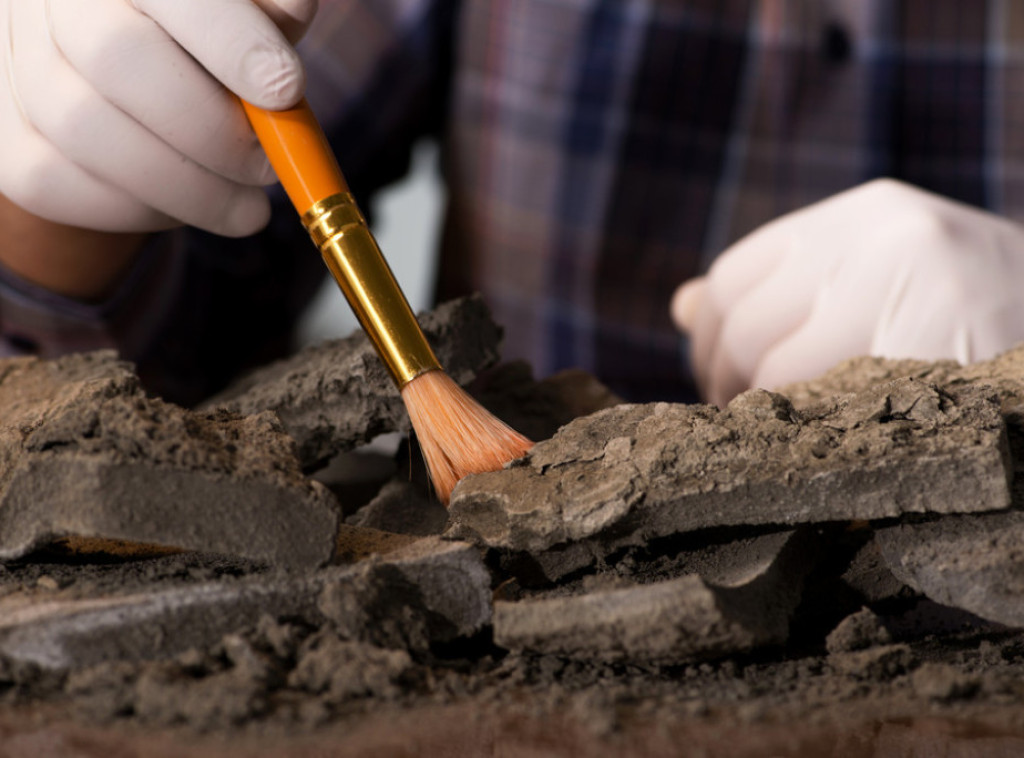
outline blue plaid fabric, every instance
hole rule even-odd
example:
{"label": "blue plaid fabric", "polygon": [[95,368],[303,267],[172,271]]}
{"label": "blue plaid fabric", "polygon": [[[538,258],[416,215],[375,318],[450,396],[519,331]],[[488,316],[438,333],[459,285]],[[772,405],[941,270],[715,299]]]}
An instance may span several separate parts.
{"label": "blue plaid fabric", "polygon": [[[321,0],[319,16],[301,48],[309,69],[309,99],[325,124],[350,184],[369,210],[373,192],[406,171],[411,146],[424,136],[440,139],[448,197],[437,297],[481,291],[506,331],[505,357],[529,359],[539,377],[569,366],[589,369],[629,400],[695,400],[682,341],[669,322],[668,301],[678,283],[703,271],[725,247],[756,227],[787,212],[878,176],[890,176],[1020,220],[1024,214],[1024,3],[947,0]],[[181,397],[198,397],[241,367],[285,347],[287,328],[317,281],[319,265],[290,210],[279,202],[281,218],[257,238],[231,242],[185,230],[160,254],[183,258],[174,277],[134,286],[174,292],[149,311],[137,299],[102,314],[105,342],[118,344],[153,377],[176,376]],[[267,345],[229,337],[256,310],[269,322]],[[0,288],[0,330],[17,335],[19,325],[6,304],[14,284]],[[45,350],[63,348],[57,330],[36,329],[30,337]],[[122,339],[126,323],[147,324],[152,340]],[[52,313],[54,303],[37,297],[36,308]]]}

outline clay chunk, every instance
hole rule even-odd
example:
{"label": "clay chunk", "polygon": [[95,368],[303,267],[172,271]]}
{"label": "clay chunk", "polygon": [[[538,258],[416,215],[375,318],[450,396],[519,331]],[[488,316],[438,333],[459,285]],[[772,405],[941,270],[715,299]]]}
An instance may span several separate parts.
{"label": "clay chunk", "polygon": [[[384,433],[409,430],[409,421],[398,390],[366,335],[359,331],[348,338],[327,341],[303,349],[292,356],[256,370],[206,403],[203,407],[224,409],[246,415],[267,411],[275,412],[286,430],[297,442],[299,459],[306,470],[314,468],[341,452],[351,450]],[[482,369],[497,362],[501,332],[479,295],[446,302],[418,320],[444,369],[457,383],[466,384]]]}
{"label": "clay chunk", "polygon": [[494,603],[494,635],[496,644],[513,650],[556,655],[587,660],[662,665],[717,658],[786,642],[791,616],[799,603],[804,579],[816,564],[818,538],[810,528],[761,536],[743,542],[743,550],[722,549],[697,551],[690,564],[695,571],[655,582],[605,588],[572,595]]}
{"label": "clay chunk", "polygon": [[985,386],[937,387],[915,379],[902,379],[837,397],[798,412],[784,396],[762,390],[747,391],[721,410],[711,406],[662,403],[613,407],[572,422],[507,470],[468,477],[453,490],[448,534],[504,549],[539,552],[566,543],[598,539],[628,539],[634,542],[712,527],[884,519],[911,513],[958,513],[1002,510],[1010,505],[1008,438],[997,397]]}
{"label": "clay chunk", "polygon": [[326,563],[333,554],[340,513],[331,492],[304,477],[294,455],[294,444],[271,413],[243,418],[227,412],[196,413],[145,395],[130,365],[117,360],[113,352],[96,352],[46,361],[24,357],[0,363],[0,560],[15,559],[55,539],[66,537],[103,538],[237,556],[288,567],[311,567]]}

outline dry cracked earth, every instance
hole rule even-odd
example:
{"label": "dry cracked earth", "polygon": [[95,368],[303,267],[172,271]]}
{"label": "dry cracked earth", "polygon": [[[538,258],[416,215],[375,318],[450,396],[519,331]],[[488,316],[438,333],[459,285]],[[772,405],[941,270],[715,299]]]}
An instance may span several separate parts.
{"label": "dry cracked earth", "polygon": [[622,403],[591,377],[573,371],[536,382],[525,365],[498,363],[499,330],[478,298],[467,298],[425,314],[422,322],[449,373],[487,406],[538,442],[529,455],[499,472],[469,477],[457,486],[448,511],[431,498],[400,399],[366,340],[359,335],[317,346],[254,373],[197,409],[184,409],[145,394],[131,366],[106,353],[0,362],[0,756],[585,756],[599,753],[627,756],[991,756],[1024,752],[1024,347],[974,366],[860,359],[845,363],[812,383],[743,394],[727,406]]}

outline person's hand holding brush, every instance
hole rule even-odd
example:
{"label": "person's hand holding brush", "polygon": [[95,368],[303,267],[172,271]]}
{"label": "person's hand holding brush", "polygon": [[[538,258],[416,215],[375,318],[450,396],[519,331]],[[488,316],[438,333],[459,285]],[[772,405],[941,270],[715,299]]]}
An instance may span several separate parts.
{"label": "person's hand holding brush", "polygon": [[147,232],[186,224],[228,236],[245,236],[263,227],[270,213],[263,187],[275,178],[232,92],[272,109],[292,106],[304,92],[304,69],[290,42],[301,37],[317,8],[314,0],[0,0],[0,28],[4,42],[0,68],[0,264],[32,283],[63,295],[88,300],[106,297],[132,263]]}
{"label": "person's hand holding brush", "polygon": [[0,0],[0,26],[4,43],[0,98],[0,193],[29,213],[63,224],[107,231],[149,231],[183,223],[233,237],[257,231],[268,219],[269,205],[261,186],[274,182],[273,174],[232,93],[271,109],[292,106],[304,92],[304,70],[285,33],[297,38],[316,12],[314,0],[37,0]]}

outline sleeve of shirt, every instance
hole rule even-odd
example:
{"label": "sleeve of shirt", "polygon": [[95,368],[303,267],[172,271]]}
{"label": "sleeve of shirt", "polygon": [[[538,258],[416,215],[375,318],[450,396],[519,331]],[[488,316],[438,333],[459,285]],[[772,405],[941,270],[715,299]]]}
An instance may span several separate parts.
{"label": "sleeve of shirt", "polygon": [[[89,303],[58,295],[23,279],[0,265],[0,357],[32,355],[48,358],[75,351],[114,348],[122,345],[130,350],[133,343],[147,341],[148,323],[159,320],[169,304],[160,294],[175,287],[181,272],[172,253],[175,241],[171,235],[154,235],[147,243],[127,277],[114,296],[103,302]],[[156,286],[158,282],[166,283],[167,289]]]}
{"label": "sleeve of shirt", "polygon": [[264,231],[247,239],[227,239],[186,227],[152,235],[117,291],[103,302],[84,302],[55,294],[0,267],[0,357],[27,355],[50,358],[73,352],[110,349],[135,364],[146,390],[175,402],[190,406],[224,386],[236,373],[284,355],[292,346],[292,328],[321,282],[325,269],[295,216],[282,206]]}
{"label": "sleeve of shirt", "polygon": [[[273,219],[261,233],[242,239],[230,239],[187,228],[152,235],[119,290],[102,303],[86,303],[56,295],[0,268],[0,358],[26,354],[49,358],[75,351],[113,349],[136,365],[147,390],[188,406],[215,392],[243,370],[281,356],[293,348],[294,326],[322,280],[326,270],[282,192],[272,189]],[[371,0],[355,3],[338,0],[321,0],[317,21],[301,48],[308,70],[308,98],[324,124],[348,180],[368,215],[370,193],[405,172],[413,142],[435,129],[442,114],[450,29],[454,13],[450,3],[427,0]]]}

